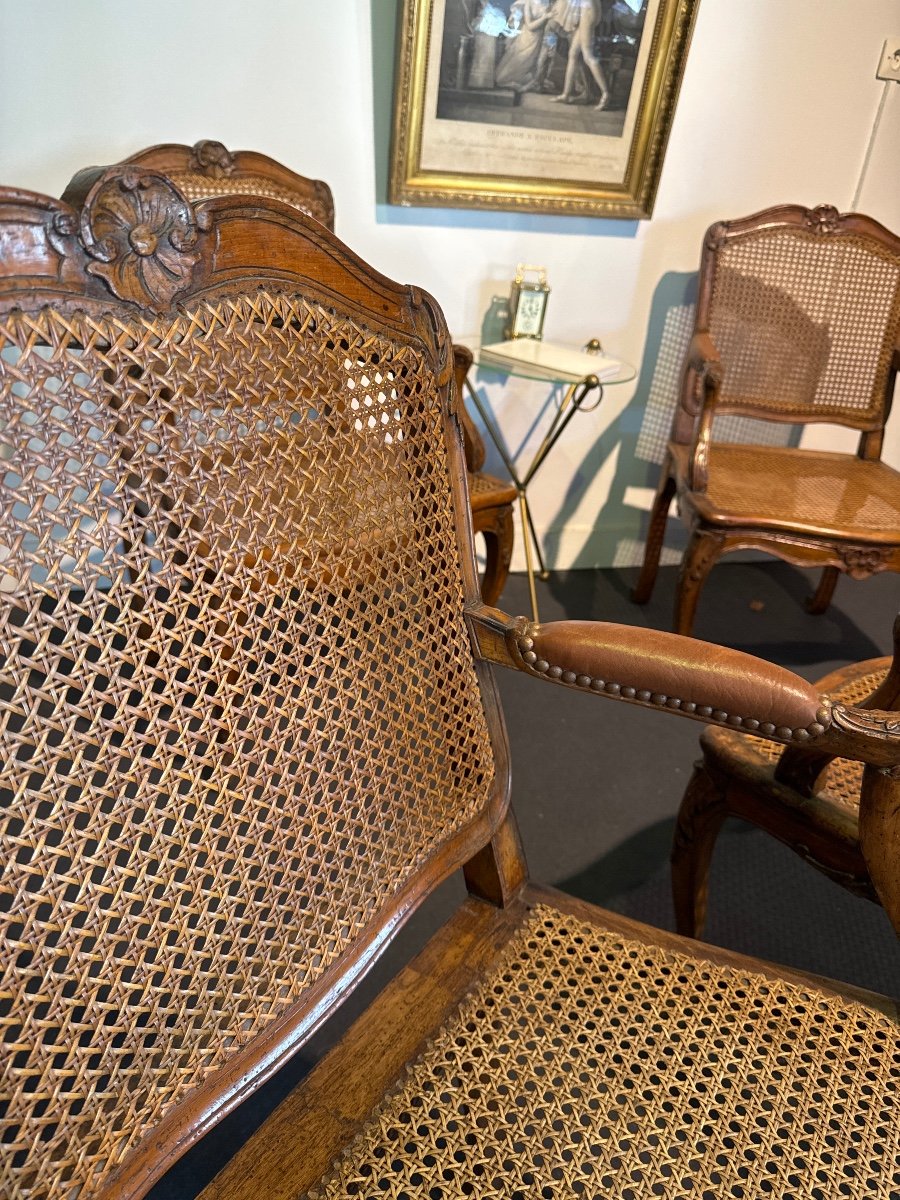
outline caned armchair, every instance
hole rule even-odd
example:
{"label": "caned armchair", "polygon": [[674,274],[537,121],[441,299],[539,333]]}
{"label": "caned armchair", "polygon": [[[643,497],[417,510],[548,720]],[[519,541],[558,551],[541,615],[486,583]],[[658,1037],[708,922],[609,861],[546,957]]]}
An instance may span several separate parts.
{"label": "caned armchair", "polygon": [[[699,938],[706,918],[709,870],[715,842],[725,819],[733,815],[771,834],[817,870],[856,895],[878,902],[878,893],[870,877],[860,842],[859,817],[863,768],[861,763],[795,746],[780,747],[764,739],[742,736],[726,728],[707,728],[701,736],[702,758],[696,765],[679,808],[672,848],[672,885],[677,932]],[[844,704],[896,712],[900,707],[900,616],[894,624],[894,655],[846,665],[820,679],[815,686],[823,693]]]}
{"label": "caned armchair", "polygon": [[[222,195],[258,195],[282,201],[313,217],[334,232],[335,212],[332,190],[325,182],[301,176],[267,156],[251,151],[230,152],[223,144],[206,138],[192,147],[176,144],[155,145],[132,156],[124,161],[147,170],[163,172],[190,201],[203,200]],[[484,471],[485,448],[478,430],[461,401],[459,410],[464,429],[466,458],[474,531],[483,536],[486,556],[481,585],[482,597],[487,604],[496,603],[505,585],[511,562],[514,534],[513,506],[517,497],[515,486]],[[473,356],[465,346],[454,347],[454,361],[460,395]]]}
{"label": "caned armchair", "polygon": [[[761,549],[799,566],[823,567],[821,582],[807,606],[812,613],[826,610],[840,572],[860,579],[882,570],[900,571],[900,474],[881,461],[882,445],[900,358],[900,239],[868,216],[784,205],[739,220],[717,223],[707,231],[702,254],[695,332],[686,359],[681,396],[649,521],[643,566],[633,599],[644,604],[652,593],[672,498],[691,532],[679,575],[674,627],[681,634],[691,633],[699,594],[708,572],[722,554],[740,549]],[[760,444],[728,444],[714,437],[714,418],[727,413],[798,425],[824,421],[860,431],[857,455]]]}
{"label": "caned armchair", "polygon": [[887,911],[900,924],[897,847],[900,740],[895,715],[836,704],[790,673],[737,652],[655,631],[580,621],[536,625],[483,604],[477,584],[451,343],[435,301],[374,272],[321,225],[279,203],[238,195],[191,203],[163,173],[130,166],[81,173],[61,201],[17,190],[0,191],[0,587],[3,943],[0,1024],[5,1051],[0,1193],[13,1197],[140,1197],[207,1129],[250,1096],[333,1013],[416,907],[450,872],[463,869],[469,898],[205,1191],[211,1197],[622,1195],[896,1194],[900,1132],[895,1116],[898,1033],[894,1003],[663,934],[529,882],[511,807],[507,746],[492,672],[494,663],[598,699],[644,706],[649,721],[684,717],[863,762],[860,845]]}

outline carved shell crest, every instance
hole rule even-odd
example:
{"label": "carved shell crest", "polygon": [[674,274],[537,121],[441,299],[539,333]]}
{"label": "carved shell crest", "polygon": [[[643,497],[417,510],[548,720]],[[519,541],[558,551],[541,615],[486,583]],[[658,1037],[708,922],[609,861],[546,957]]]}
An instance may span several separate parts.
{"label": "carved shell crest", "polygon": [[837,230],[839,223],[839,213],[835,207],[827,205],[821,205],[809,211],[806,216],[806,225],[814,232],[824,234],[833,233]]}
{"label": "carved shell crest", "polygon": [[200,233],[207,225],[204,213],[196,214],[189,203],[164,176],[130,167],[114,168],[99,179],[86,198],[81,214],[80,233],[85,250],[94,261],[88,263],[87,271],[104,279],[116,297],[161,308],[170,306],[175,297],[188,287],[200,256],[197,249]]}

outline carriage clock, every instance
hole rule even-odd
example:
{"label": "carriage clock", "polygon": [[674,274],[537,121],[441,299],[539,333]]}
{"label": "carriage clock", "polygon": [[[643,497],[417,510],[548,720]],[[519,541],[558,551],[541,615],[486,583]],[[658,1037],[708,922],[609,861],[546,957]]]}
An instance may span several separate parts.
{"label": "carriage clock", "polygon": [[[510,339],[521,338],[541,339],[549,291],[545,268],[519,264],[511,288],[509,307],[509,323],[505,335]],[[527,275],[537,275],[536,279],[527,279]]]}

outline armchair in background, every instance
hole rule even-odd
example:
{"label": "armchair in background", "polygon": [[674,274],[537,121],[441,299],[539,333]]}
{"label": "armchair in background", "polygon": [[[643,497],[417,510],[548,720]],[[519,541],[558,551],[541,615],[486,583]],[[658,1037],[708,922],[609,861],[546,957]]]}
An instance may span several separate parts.
{"label": "armchair in background", "polygon": [[[687,357],[680,400],[649,521],[643,567],[632,598],[645,604],[654,586],[669,508],[674,497],[690,534],[679,574],[674,629],[690,635],[700,591],[710,569],[722,554],[741,549],[761,549],[797,565],[825,568],[808,610],[825,611],[841,571],[859,579],[881,570],[900,571],[900,474],[879,460],[900,357],[900,239],[869,217],[785,205],[709,228],[702,252],[695,331]],[[790,447],[724,443],[714,438],[714,418],[726,413],[800,425],[824,421],[860,431],[856,455]]]}
{"label": "armchair in background", "polygon": [[[672,848],[672,886],[677,932],[694,938],[702,935],[707,908],[709,868],[716,838],[726,817],[735,816],[771,834],[815,868],[851,892],[878,903],[879,897],[868,870],[860,841],[860,803],[863,774],[862,764],[802,746],[778,747],[766,738],[749,737],[725,728],[707,728],[700,737],[703,758],[696,766],[679,808]],[[816,688],[835,702],[861,708],[896,712],[900,707],[900,617],[894,624],[894,656],[872,659],[840,668],[817,681]]]}

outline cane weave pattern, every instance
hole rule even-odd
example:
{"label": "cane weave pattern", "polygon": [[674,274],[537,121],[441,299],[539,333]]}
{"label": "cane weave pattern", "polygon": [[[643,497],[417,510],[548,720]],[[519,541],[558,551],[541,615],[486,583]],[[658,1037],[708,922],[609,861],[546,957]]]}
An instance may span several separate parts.
{"label": "cane weave pattern", "polygon": [[896,542],[900,537],[900,474],[882,462],[863,461],[853,456],[780,447],[713,445],[709,452],[708,502],[717,514],[744,522],[752,512],[754,521],[789,521],[793,530],[821,535],[823,524],[844,531],[845,540],[857,535],[861,541]]}
{"label": "cane weave pattern", "polygon": [[786,1200],[897,1196],[900,1185],[900,1036],[890,1019],[853,1002],[629,940],[540,905],[514,937],[500,965],[470,994],[415,1061],[308,1200],[343,1200],[347,1196],[440,1200],[469,1196],[484,1200],[559,1200],[572,1196],[678,1200],[752,1200],[768,1194]]}
{"label": "cane weave pattern", "polygon": [[517,494],[514,486],[509,481],[505,481],[493,476],[479,472],[468,476],[469,486],[473,508],[485,507],[489,504],[508,504],[515,500]]}
{"label": "cane weave pattern", "polygon": [[[843,808],[858,812],[863,770],[863,763],[854,760],[836,758],[829,764],[817,783],[816,794]],[[854,678],[844,686],[829,693],[832,699],[846,705],[857,705],[869,697],[883,680],[889,664],[887,659],[883,669]],[[780,758],[783,748],[768,740],[750,737],[747,742],[753,745],[765,760],[775,763]]]}
{"label": "cane weave pattern", "polygon": [[220,299],[156,321],[45,308],[0,316],[0,741],[0,827],[2,835],[0,1026],[4,1055],[0,1196],[85,1197],[168,1110],[320,980],[438,847],[484,809],[494,776],[492,752],[465,628],[438,388],[417,342],[379,335],[315,300],[272,290]]}
{"label": "cane weave pattern", "polygon": [[314,195],[300,193],[261,175],[241,174],[234,177],[223,176],[216,178],[199,173],[168,170],[167,175],[186,198],[194,203],[219,196],[234,195],[248,195],[269,198],[285,203],[326,225],[331,226],[331,214],[326,204],[316,199]]}
{"label": "cane weave pattern", "polygon": [[861,236],[827,236],[796,228],[761,230],[728,241],[717,253],[709,328],[726,368],[720,402],[796,419],[842,420],[860,427],[877,427],[883,415],[885,387],[895,338],[900,322],[900,257],[881,244]]}

